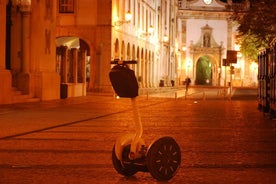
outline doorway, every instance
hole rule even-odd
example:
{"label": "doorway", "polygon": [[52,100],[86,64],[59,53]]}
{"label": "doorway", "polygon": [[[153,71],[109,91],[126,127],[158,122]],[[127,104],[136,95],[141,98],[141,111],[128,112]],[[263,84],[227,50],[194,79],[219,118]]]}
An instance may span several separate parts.
{"label": "doorway", "polygon": [[198,85],[212,85],[212,64],[211,59],[207,56],[203,56],[199,58],[196,65],[196,77],[195,84]]}
{"label": "doorway", "polygon": [[61,98],[73,97],[78,96],[85,96],[90,77],[90,57],[86,54],[89,54],[89,48],[87,43],[81,39],[77,37],[60,37],[56,39],[57,46],[56,51],[56,70],[60,75],[61,86],[60,87],[60,94]]}

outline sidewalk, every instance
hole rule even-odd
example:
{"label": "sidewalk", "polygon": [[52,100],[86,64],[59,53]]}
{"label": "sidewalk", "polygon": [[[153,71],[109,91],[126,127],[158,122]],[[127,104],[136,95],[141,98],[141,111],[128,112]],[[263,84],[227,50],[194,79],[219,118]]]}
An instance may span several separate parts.
{"label": "sidewalk", "polygon": [[189,90],[186,93],[186,90],[184,86],[181,87],[166,87],[158,88],[142,89],[140,93],[142,96],[146,96],[148,98],[154,97],[173,98],[177,99],[178,98],[190,99],[205,100],[207,99],[212,100],[216,99],[225,100],[231,99],[234,100],[257,100],[257,88],[251,88],[233,87],[230,95],[230,88],[211,86],[190,86]]}

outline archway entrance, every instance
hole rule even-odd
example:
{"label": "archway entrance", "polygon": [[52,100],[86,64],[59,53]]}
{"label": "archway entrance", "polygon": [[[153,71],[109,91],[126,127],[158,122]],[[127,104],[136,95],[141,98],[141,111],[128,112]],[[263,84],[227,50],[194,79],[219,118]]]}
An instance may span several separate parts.
{"label": "archway entrance", "polygon": [[212,64],[211,59],[207,56],[203,56],[199,58],[196,65],[196,77],[195,84],[198,85],[212,85]]}
{"label": "archway entrance", "polygon": [[86,87],[89,82],[90,74],[90,57],[88,56],[89,52],[89,47],[87,43],[77,37],[60,37],[56,39],[57,46],[56,53],[56,69],[60,76],[61,85],[60,92],[60,97],[63,98],[81,96],[86,96]]}

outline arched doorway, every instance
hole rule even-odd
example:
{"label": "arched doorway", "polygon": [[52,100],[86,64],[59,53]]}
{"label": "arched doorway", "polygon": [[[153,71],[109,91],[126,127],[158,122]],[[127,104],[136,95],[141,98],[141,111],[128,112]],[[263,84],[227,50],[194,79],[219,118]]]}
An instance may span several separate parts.
{"label": "arched doorway", "polygon": [[198,85],[212,85],[212,64],[211,59],[207,56],[203,56],[199,58],[196,65],[196,77],[195,84]]}
{"label": "arched doorway", "polygon": [[57,48],[56,51],[56,70],[60,75],[61,86],[60,93],[60,97],[63,98],[81,96],[85,96],[91,73],[89,45],[83,40],[77,37],[60,37],[56,39]]}

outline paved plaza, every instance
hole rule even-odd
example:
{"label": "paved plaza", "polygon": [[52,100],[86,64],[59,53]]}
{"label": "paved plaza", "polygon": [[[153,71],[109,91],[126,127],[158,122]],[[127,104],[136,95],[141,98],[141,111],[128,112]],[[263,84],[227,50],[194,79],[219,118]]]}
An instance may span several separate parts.
{"label": "paved plaza", "polygon": [[[129,99],[116,99],[111,95],[100,95],[90,94],[85,97],[71,98],[60,100],[7,105],[0,105],[0,184],[87,184],[102,183],[106,184],[135,183],[149,184],[153,183],[216,184],[222,183],[245,184],[265,184],[276,183],[276,123],[265,114],[257,110],[257,101],[254,95],[248,98],[237,91],[231,99],[220,97],[220,92],[214,91],[212,98],[206,90],[205,97],[190,95],[187,99],[183,96],[175,98],[171,97],[158,97],[150,95],[143,95],[138,97],[139,108],[144,128],[143,138],[147,144],[162,136],[173,136],[181,148],[182,156],[181,165],[175,177],[167,182],[159,182],[152,178],[150,174],[139,172],[132,177],[127,178],[116,173],[113,167],[111,159],[111,151],[116,138],[123,134],[134,131],[132,116],[132,107]],[[191,89],[190,94],[204,92]]]}

